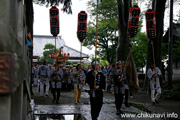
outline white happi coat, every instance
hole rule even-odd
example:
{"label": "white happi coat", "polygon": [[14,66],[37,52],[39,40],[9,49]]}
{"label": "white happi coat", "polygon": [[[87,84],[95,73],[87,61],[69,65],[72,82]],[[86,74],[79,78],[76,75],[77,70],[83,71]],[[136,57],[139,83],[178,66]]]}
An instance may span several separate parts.
{"label": "white happi coat", "polygon": [[79,77],[79,73],[76,77],[75,74],[77,71],[77,69],[74,69],[72,73],[74,77],[73,84],[74,82],[74,88],[82,89],[83,87],[84,81],[79,81],[79,78],[82,79],[86,80],[84,79],[86,79],[85,72],[84,74],[83,70],[81,70],[80,77]]}
{"label": "white happi coat", "polygon": [[[148,68],[147,75],[150,81],[150,88],[152,89],[156,89],[161,88],[160,85],[159,76],[161,76],[161,72],[159,68],[157,67],[155,67],[155,71],[153,71],[150,67],[149,70]],[[158,77],[156,77],[152,76],[156,73],[158,74]]]}

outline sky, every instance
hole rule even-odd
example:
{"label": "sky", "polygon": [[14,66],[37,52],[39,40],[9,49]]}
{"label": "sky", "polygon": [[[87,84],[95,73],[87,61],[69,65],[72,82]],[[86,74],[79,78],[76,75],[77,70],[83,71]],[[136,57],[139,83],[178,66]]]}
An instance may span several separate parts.
{"label": "sky", "polygon": [[[77,22],[78,18],[77,17],[79,12],[82,11],[82,10],[87,12],[87,1],[89,0],[72,0],[72,8],[73,14],[62,13],[64,12],[62,10],[61,12],[62,5],[61,5],[57,8],[59,8],[60,32],[60,34],[59,34],[65,42],[67,46],[71,47],[79,51],[80,51],[80,43],[78,39],[76,34],[77,30]],[[34,4],[34,35],[51,35],[50,30],[50,24],[49,11],[50,7],[41,6],[36,4]],[[88,55],[94,54],[94,50],[90,50],[85,47],[83,47],[82,50],[83,53],[90,54]],[[54,42],[53,40],[52,42]],[[88,19],[89,21],[89,18]]]}

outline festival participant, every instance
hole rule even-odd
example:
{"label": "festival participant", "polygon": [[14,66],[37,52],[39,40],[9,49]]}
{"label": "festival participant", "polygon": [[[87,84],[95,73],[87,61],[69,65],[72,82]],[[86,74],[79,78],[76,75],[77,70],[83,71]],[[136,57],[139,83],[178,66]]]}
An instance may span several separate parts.
{"label": "festival participant", "polygon": [[80,101],[81,93],[82,91],[84,82],[86,78],[84,73],[81,68],[81,66],[79,63],[76,67],[76,69],[74,69],[73,73],[72,73],[74,77],[74,82],[73,80],[74,86],[74,101],[76,105],[78,101],[79,103]]}
{"label": "festival participant", "polygon": [[57,63],[57,68],[55,68],[56,66],[52,67],[51,74],[50,72],[51,76],[51,80],[53,81],[51,81],[52,89],[53,99],[53,103],[59,104],[59,101],[62,84],[63,72],[63,71],[61,67],[62,62],[58,61]]}
{"label": "festival participant", "polygon": [[123,70],[123,63],[120,61],[118,61],[116,65],[117,65],[117,68],[112,71],[112,74],[114,82],[114,87],[115,103],[117,112],[116,114],[118,115],[124,112],[121,111],[121,109],[123,101],[123,97],[125,92],[125,88],[124,88],[126,77],[126,72],[124,68]]}
{"label": "festival participant", "polygon": [[[161,76],[161,72],[159,68],[160,67],[155,67],[155,64],[153,64],[152,63],[151,68],[148,69],[147,74],[148,77],[150,81],[151,96],[151,99],[153,103],[154,106],[156,102],[158,104],[159,104],[158,100],[160,96],[161,92],[161,88],[159,78]],[[156,95],[155,93],[156,91]]]}
{"label": "festival participant", "polygon": [[[96,65],[95,66],[95,61],[93,62],[92,63],[92,69],[91,71],[87,73],[86,80],[86,84],[87,82],[90,87],[90,96],[91,110],[91,114],[92,120],[97,120],[98,117],[102,107],[103,101],[103,92],[105,89],[105,77],[102,72],[101,72],[97,70],[99,65],[99,64],[96,60]],[[94,83],[95,81],[95,75],[96,77],[96,84]]]}
{"label": "festival participant", "polygon": [[49,87],[49,83],[48,79],[50,76],[49,72],[49,68],[46,64],[46,60],[44,60],[43,63],[44,64],[40,66],[38,70],[38,74],[40,79],[40,96],[43,96],[44,88],[44,84],[46,87],[45,92],[45,96],[50,96],[48,95]]}

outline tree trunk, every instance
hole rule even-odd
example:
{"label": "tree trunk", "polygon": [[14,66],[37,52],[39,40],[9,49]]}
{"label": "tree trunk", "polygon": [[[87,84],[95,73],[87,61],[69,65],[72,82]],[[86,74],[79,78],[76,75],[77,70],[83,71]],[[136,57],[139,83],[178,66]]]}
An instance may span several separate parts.
{"label": "tree trunk", "polygon": [[166,0],[156,0],[156,28],[157,26],[156,30],[156,34],[157,36],[155,40],[154,38],[154,49],[156,52],[155,51],[155,56],[156,66],[160,67],[159,68],[161,67],[162,53],[162,44],[163,36],[164,28],[163,30],[164,26],[164,16],[165,6]]}
{"label": "tree trunk", "polygon": [[134,60],[132,54],[130,50],[131,49],[130,44],[130,38],[127,33],[128,26],[128,22],[129,12],[131,4],[131,0],[117,0],[118,6],[118,14],[119,20],[118,24],[119,30],[118,44],[117,49],[117,61],[126,61],[127,57],[128,58],[128,62],[126,64],[128,65],[124,65],[124,66],[126,70],[126,66],[128,70],[126,71],[127,73],[127,78],[129,78],[129,83],[128,85],[132,91],[137,91],[139,85],[138,84],[137,72],[136,67],[134,63]]}
{"label": "tree trunk", "polygon": [[106,50],[107,60],[110,64],[111,62],[109,51],[107,47]]}
{"label": "tree trunk", "polygon": [[[155,10],[156,16],[156,35],[157,35],[155,39],[151,40],[153,41],[154,49],[155,62],[156,66],[160,68],[161,67],[162,53],[162,47],[163,33],[164,29],[163,31],[164,23],[164,16],[165,6],[166,0],[154,0],[152,4],[153,4],[153,10]],[[146,71],[146,73],[149,68],[150,68],[150,64],[153,62],[153,58],[152,49],[151,41],[148,41],[148,47],[147,58]],[[147,75],[144,83],[144,89],[145,89],[149,88],[148,84],[149,82],[148,77],[147,79]]]}
{"label": "tree trunk", "polygon": [[176,70],[178,67],[178,58],[176,58],[175,63]]}
{"label": "tree trunk", "polygon": [[116,59],[117,61],[122,60],[120,61],[125,61],[128,53],[129,47],[130,39],[127,33],[128,21],[129,12],[130,6],[130,0],[117,0],[118,6],[118,11],[119,23],[118,21],[119,33],[118,41],[117,52],[117,59]]}

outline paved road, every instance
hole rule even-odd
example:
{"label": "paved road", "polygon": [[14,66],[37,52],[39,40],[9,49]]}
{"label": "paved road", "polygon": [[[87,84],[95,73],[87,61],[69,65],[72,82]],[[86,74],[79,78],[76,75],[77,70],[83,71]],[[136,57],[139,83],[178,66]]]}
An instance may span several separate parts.
{"label": "paved road", "polygon": [[[91,120],[90,109],[89,101],[89,97],[88,93],[84,92],[82,92],[81,101],[82,102],[77,105],[74,104],[74,96],[73,91],[69,92],[64,92],[66,91],[61,92],[60,103],[61,104],[53,104],[52,101],[52,97],[51,93],[49,97],[41,97],[38,95],[40,94],[35,92],[35,87],[33,87],[34,93],[36,95],[32,96],[32,99],[34,99],[36,105],[35,108],[35,114],[45,114],[43,115],[50,114],[59,114],[64,115],[76,114],[80,114],[87,120]],[[143,111],[132,106],[128,108],[123,105],[122,107],[122,111],[127,114],[129,115],[133,115],[132,117],[132,118],[127,117],[123,118],[119,115],[116,115],[116,110],[114,102],[114,95],[113,95],[110,93],[104,92],[104,103],[99,117],[98,120],[116,120],[125,119],[129,120],[133,119],[134,120],[138,119],[137,116],[135,117],[134,115],[139,115],[140,119],[142,116],[142,114],[147,116],[147,114],[144,109],[144,111]],[[137,104],[139,104],[138,102],[138,98],[132,98],[134,99],[130,99],[130,102],[136,105]],[[148,106],[146,105],[151,106],[151,105],[147,100],[147,104],[144,105]],[[88,85],[83,88],[88,89]],[[143,99],[141,95],[139,98],[142,99]],[[48,119],[42,119],[45,120],[50,120]],[[144,102],[140,102],[140,104],[143,103]],[[150,98],[146,98],[144,99],[148,99]],[[41,119],[37,119],[35,120],[39,120]],[[152,120],[152,118],[149,118],[150,119]],[[147,119],[149,119],[148,118],[144,118]],[[154,117],[153,120],[155,119]],[[66,119],[69,120],[71,119]]]}

